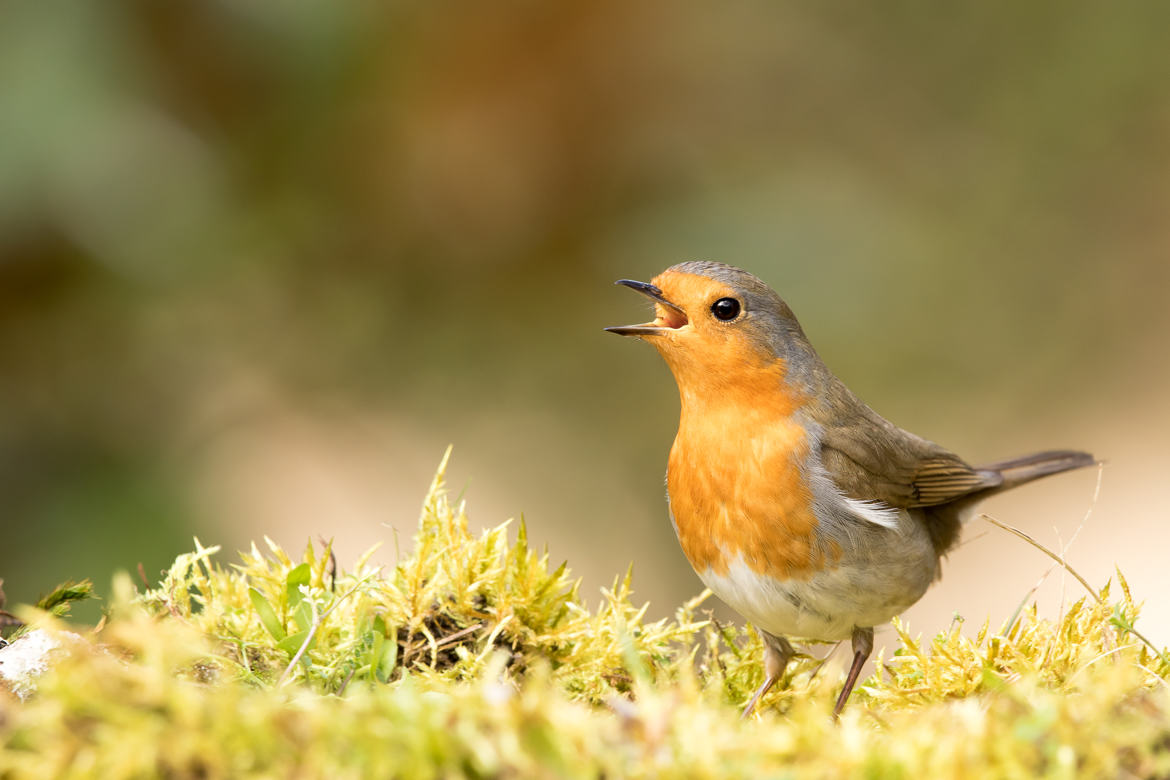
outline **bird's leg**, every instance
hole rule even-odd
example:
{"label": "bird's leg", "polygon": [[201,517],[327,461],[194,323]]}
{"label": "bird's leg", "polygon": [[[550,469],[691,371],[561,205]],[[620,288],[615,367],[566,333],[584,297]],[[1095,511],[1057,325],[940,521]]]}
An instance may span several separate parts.
{"label": "bird's leg", "polygon": [[796,652],[786,638],[774,636],[757,628],[757,630],[764,642],[764,656],[765,678],[764,682],[754,694],[742,713],[741,718],[745,718],[749,716],[761,698],[783,675],[789,661]]}
{"label": "bird's leg", "polygon": [[837,700],[833,713],[834,718],[838,717],[850,695],[860,673],[861,669],[873,650],[873,627],[865,628],[855,627],[852,634],[852,645],[854,652],[853,661],[843,688]]}

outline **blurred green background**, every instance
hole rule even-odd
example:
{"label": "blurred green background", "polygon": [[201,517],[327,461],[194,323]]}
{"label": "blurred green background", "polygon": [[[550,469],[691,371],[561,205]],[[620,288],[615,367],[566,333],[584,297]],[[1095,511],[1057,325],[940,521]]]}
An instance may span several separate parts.
{"label": "blurred green background", "polygon": [[[678,551],[664,508],[663,471],[678,412],[675,386],[653,349],[602,333],[601,327],[641,320],[648,307],[612,280],[648,277],[682,259],[716,259],[747,267],[781,291],[830,366],[885,416],[978,462],[1061,445],[1090,449],[1109,460],[1096,502],[1094,473],[1061,476],[987,508],[1054,546],[1068,542],[1093,509],[1069,555],[1095,583],[1110,577],[1115,561],[1149,597],[1164,589],[1170,313],[1170,3],[797,4],[506,0],[488,4],[266,0],[105,0],[100,3],[3,2],[0,12],[0,574],[10,602],[29,601],[63,578],[92,577],[104,592],[113,569],[143,567],[151,579],[197,537],[234,550],[265,534],[294,549],[319,536],[336,538],[343,563],[379,540],[387,562],[407,543],[429,478],[448,442],[456,444],[451,482],[481,526],[524,513],[532,536],[584,576],[589,596],[635,560],[637,590],[663,615],[701,587]],[[955,555],[913,627],[933,632],[955,612],[1006,618],[1049,566],[1036,552],[982,524]],[[1170,606],[1152,603],[1150,617],[1170,635]]]}

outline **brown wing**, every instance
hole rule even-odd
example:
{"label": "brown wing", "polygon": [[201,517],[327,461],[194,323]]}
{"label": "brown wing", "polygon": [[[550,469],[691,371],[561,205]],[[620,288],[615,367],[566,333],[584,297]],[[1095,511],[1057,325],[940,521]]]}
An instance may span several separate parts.
{"label": "brown wing", "polygon": [[925,507],[948,503],[973,492],[995,487],[1002,481],[995,474],[976,470],[951,453],[938,448],[940,454],[921,460],[912,484],[916,498],[910,507]]}
{"label": "brown wing", "polygon": [[900,428],[881,417],[837,382],[836,391],[828,396],[829,404],[820,410],[822,463],[838,487],[849,497],[866,500],[879,500],[893,507],[918,508],[945,504],[971,493],[998,486],[1003,480],[997,473],[972,467],[950,451]]}

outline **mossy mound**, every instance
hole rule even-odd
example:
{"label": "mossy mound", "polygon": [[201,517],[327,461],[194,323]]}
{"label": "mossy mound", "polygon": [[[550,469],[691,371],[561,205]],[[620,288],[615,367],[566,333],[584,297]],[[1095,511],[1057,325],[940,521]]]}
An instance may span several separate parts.
{"label": "mossy mound", "polygon": [[[385,570],[369,565],[369,553],[349,571],[339,570],[330,552],[310,547],[295,561],[272,543],[225,568],[212,560],[219,548],[202,548],[179,558],[157,588],[141,593],[120,575],[106,620],[86,637],[65,639],[30,694],[0,693],[0,777],[629,777],[888,776],[1039,777],[1170,776],[1170,655],[1153,651],[1132,630],[1138,610],[1123,581],[1115,604],[1107,587],[1050,622],[1029,608],[997,633],[985,625],[971,638],[957,626],[923,643],[896,624],[903,646],[859,687],[839,723],[829,716],[836,685],[812,657],[801,657],[755,718],[740,722],[739,709],[760,681],[760,644],[754,633],[704,620],[699,596],[670,619],[648,623],[630,599],[630,575],[618,579],[592,611],[567,573],[528,547],[523,527],[510,545],[503,525],[473,538],[462,505],[453,505],[444,493],[441,468],[425,502],[412,556]],[[19,616],[49,633],[62,630],[51,612],[26,609]]]}

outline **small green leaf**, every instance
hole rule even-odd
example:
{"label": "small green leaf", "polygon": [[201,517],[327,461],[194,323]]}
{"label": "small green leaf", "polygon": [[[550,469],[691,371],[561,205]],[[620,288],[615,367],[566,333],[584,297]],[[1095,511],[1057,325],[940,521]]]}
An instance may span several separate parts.
{"label": "small green leaf", "polygon": [[[305,641],[308,631],[304,630],[288,636],[284,638],[277,643],[277,647],[292,657],[300,650]],[[307,649],[311,649],[316,642],[315,636]],[[302,657],[307,661],[307,656]]]}
{"label": "small green leaf", "polygon": [[287,603],[291,610],[300,604],[304,597],[300,586],[309,586],[311,579],[311,569],[308,563],[303,563],[290,570],[286,578],[286,591]]}
{"label": "small green leaf", "polygon": [[262,623],[272,637],[278,641],[285,639],[286,633],[273,608],[260,592],[254,588],[249,588],[248,595],[255,610]]}
{"label": "small green leaf", "polygon": [[372,626],[366,637],[370,647],[367,658],[370,679],[384,683],[388,681],[396,665],[398,648],[397,639],[397,631],[392,628],[388,629],[384,619],[381,615],[376,615],[372,622]]}
{"label": "small green leaf", "polygon": [[380,652],[373,657],[376,659],[375,676],[378,681],[384,683],[388,682],[396,666],[397,662],[398,644],[395,637],[384,639]]}
{"label": "small green leaf", "polygon": [[307,631],[312,623],[312,613],[311,606],[308,600],[301,600],[297,605],[292,614],[293,620],[301,631]]}
{"label": "small green leaf", "polygon": [[1007,685],[1001,676],[999,676],[991,667],[985,667],[981,669],[981,686],[983,690],[997,692],[1006,690]]}

